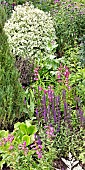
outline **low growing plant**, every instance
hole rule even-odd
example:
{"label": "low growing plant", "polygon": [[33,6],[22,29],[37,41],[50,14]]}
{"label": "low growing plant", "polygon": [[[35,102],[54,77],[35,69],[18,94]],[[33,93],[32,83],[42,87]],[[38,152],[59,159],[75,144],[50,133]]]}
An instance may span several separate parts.
{"label": "low growing plant", "polygon": [[1,169],[3,168],[3,164],[5,164],[6,162],[7,166],[8,166],[14,170],[21,170],[19,169],[29,170],[27,169],[31,170],[31,168],[33,165],[33,161],[32,156],[35,152],[34,150],[30,149],[30,144],[34,142],[35,140],[34,134],[37,132],[36,126],[31,124],[31,122],[26,120],[25,124],[23,121],[22,123],[18,122],[14,125],[14,130],[10,135],[8,131],[1,130],[0,133],[0,154],[1,158],[0,165]]}

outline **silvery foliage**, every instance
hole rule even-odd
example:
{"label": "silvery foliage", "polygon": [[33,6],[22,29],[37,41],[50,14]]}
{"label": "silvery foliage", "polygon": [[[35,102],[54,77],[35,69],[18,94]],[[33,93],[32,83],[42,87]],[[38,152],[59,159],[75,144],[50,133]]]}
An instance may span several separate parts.
{"label": "silvery foliage", "polygon": [[29,5],[29,3],[25,3],[27,4],[15,6],[15,9],[14,9],[10,19],[5,23],[4,30],[8,37],[8,41],[10,46],[10,48],[14,55],[20,56],[25,58],[34,56],[38,56],[42,53],[41,52],[45,54],[49,53],[49,47],[48,49],[49,44],[52,44],[52,41],[56,46],[56,39],[55,30],[53,24],[52,18],[50,15],[50,13],[46,13],[43,11],[37,8],[33,8],[35,7],[33,5]]}
{"label": "silvery foliage", "polygon": [[67,169],[65,170],[83,170],[81,166],[79,165],[79,161],[76,161],[74,157],[72,157],[72,155],[69,151],[69,157],[67,161],[65,158],[61,158],[61,159],[65,164],[67,167]]}

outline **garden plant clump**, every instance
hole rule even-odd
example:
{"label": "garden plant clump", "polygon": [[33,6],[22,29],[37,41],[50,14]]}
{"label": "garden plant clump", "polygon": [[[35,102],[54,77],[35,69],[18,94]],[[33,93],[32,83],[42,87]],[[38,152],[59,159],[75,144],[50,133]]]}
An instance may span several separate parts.
{"label": "garden plant clump", "polygon": [[44,56],[45,55],[49,52],[48,47],[52,42],[53,40],[55,43],[56,38],[55,34],[55,30],[53,26],[52,16],[51,18],[50,14],[47,14],[41,10],[37,9],[39,8],[34,8],[33,5],[30,5],[27,3],[23,5],[18,5],[13,12],[10,19],[5,23],[4,30],[8,37],[8,41],[10,45],[11,52],[16,56],[16,55],[20,57],[29,58],[30,56],[30,60],[35,56],[37,56],[39,59],[41,52]]}
{"label": "garden plant clump", "polygon": [[10,130],[10,126],[13,127],[13,122],[14,122],[20,118],[22,117],[21,112],[23,112],[23,108],[24,104],[23,105],[24,97],[24,89],[23,91],[22,86],[19,81],[19,75],[17,69],[15,67],[15,61],[13,57],[10,53],[9,45],[7,41],[7,36],[6,36],[4,31],[3,30],[4,21],[3,12],[3,8],[0,8],[0,12],[2,17],[0,19],[0,128],[5,129],[9,128]]}
{"label": "garden plant clump", "polygon": [[46,13],[43,11],[37,8],[34,8],[34,6],[27,3],[23,5],[21,5],[15,6],[13,13],[11,14],[11,18],[6,21],[4,28],[6,34],[7,34],[11,52],[12,52],[17,59],[16,60],[16,65],[20,73],[20,79],[22,83],[23,84],[28,85],[33,77],[31,73],[33,71],[34,67],[35,66],[31,63],[35,63],[35,60],[33,59],[37,58],[37,60],[40,60],[40,57],[44,57],[46,54],[50,53],[49,46],[51,46],[53,41],[55,47],[57,45],[56,41],[55,28],[53,27],[53,23],[52,18],[50,15],[50,13]]}
{"label": "garden plant clump", "polygon": [[41,0],[29,1],[29,3],[24,0],[11,1],[1,1],[0,14],[0,45],[0,95],[0,170],[58,170],[85,170],[85,2],[78,0]]}

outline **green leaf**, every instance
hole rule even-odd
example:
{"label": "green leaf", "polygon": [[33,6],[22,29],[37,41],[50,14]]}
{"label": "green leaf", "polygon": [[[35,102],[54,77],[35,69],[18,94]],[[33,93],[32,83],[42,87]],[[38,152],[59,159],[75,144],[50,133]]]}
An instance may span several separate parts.
{"label": "green leaf", "polygon": [[31,125],[30,128],[29,126],[27,131],[29,135],[30,134],[31,135],[36,133],[37,131],[37,129],[35,125]]}
{"label": "green leaf", "polygon": [[17,129],[20,125],[22,123],[18,122],[14,124],[14,129]]}
{"label": "green leaf", "polygon": [[26,135],[25,134],[22,138],[23,143],[25,140],[26,142],[26,146],[30,145],[30,136]]}
{"label": "green leaf", "polygon": [[8,135],[8,131],[2,130],[0,130],[0,138],[5,137],[9,136]]}
{"label": "green leaf", "polygon": [[30,142],[33,143],[35,139],[34,134],[30,136]]}
{"label": "green leaf", "polygon": [[31,124],[29,120],[24,121],[26,122],[27,127],[31,126]]}
{"label": "green leaf", "polygon": [[23,134],[27,134],[27,127],[25,123],[21,123],[20,128],[20,129]]}

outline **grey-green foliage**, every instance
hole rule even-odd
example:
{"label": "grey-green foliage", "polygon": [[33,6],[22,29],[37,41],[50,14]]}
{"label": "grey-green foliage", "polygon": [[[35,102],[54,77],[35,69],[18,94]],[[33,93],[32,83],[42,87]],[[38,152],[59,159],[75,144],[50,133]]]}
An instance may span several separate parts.
{"label": "grey-green foliage", "polygon": [[20,56],[26,58],[30,57],[31,58],[35,56],[36,56],[40,57],[40,53],[45,54],[49,53],[49,47],[48,49],[49,44],[56,43],[55,41],[56,39],[55,30],[53,25],[52,16],[51,18],[50,14],[46,13],[43,11],[37,8],[34,8],[34,6],[27,3],[23,5],[18,5],[13,12],[10,19],[5,23],[5,25],[4,30],[8,37],[8,41],[10,46],[10,48],[14,55]]}
{"label": "grey-green foliage", "polygon": [[1,32],[4,25],[4,21],[5,22],[7,17],[6,16],[5,10],[3,6],[0,6],[0,32]]}
{"label": "grey-green foliage", "polygon": [[10,55],[9,45],[8,45],[7,41],[7,37],[2,29],[0,32],[0,128],[4,128],[6,129],[12,125],[15,120],[21,118],[22,116],[21,112],[22,112],[24,104],[23,102],[24,100],[24,92],[21,85],[19,81],[19,76],[18,72],[15,68],[15,61],[12,55]]}
{"label": "grey-green foliage", "polygon": [[84,36],[80,39],[81,41],[80,45],[79,56],[80,64],[83,68],[85,65],[85,35],[82,35]]}

